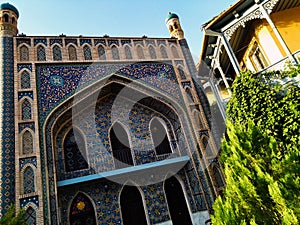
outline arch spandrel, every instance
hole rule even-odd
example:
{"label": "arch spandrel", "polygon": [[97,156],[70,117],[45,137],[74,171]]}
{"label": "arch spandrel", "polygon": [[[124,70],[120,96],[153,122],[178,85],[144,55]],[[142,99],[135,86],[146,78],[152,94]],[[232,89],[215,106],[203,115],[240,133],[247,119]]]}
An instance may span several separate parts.
{"label": "arch spandrel", "polygon": [[68,65],[38,65],[36,70],[37,72],[37,81],[39,108],[39,115],[42,121],[59,105],[83,90],[86,90],[98,82],[107,82],[110,77],[114,74],[122,78],[126,79],[140,87],[141,90],[152,88],[153,92],[160,93],[166,97],[166,99],[173,99],[183,106],[183,100],[178,83],[177,82],[174,69],[171,65],[163,63],[137,63],[135,64],[116,64]]}

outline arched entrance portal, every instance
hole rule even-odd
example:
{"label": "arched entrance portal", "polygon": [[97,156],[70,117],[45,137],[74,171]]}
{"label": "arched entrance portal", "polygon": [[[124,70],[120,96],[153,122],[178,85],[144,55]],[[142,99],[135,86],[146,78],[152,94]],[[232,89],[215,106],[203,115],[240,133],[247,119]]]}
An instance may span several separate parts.
{"label": "arched entrance portal", "polygon": [[167,199],[169,209],[173,225],[193,225],[190,217],[183,191],[181,186],[179,182],[175,177],[171,177],[165,181],[164,187]]}
{"label": "arched entrance portal", "polygon": [[125,186],[122,191],[120,199],[121,207],[121,211],[122,215],[123,225],[147,225],[147,224],[144,207],[143,205],[142,198],[139,191],[136,187],[132,186]]}
{"label": "arched entrance portal", "polygon": [[70,210],[70,225],[96,225],[95,211],[93,206],[91,202],[84,194],[80,193],[74,198]]}

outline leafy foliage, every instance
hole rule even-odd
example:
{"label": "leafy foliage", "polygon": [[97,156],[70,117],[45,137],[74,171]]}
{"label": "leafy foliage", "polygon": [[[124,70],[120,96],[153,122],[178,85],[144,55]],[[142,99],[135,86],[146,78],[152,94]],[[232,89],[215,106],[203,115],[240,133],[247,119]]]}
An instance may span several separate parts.
{"label": "leafy foliage", "polygon": [[236,79],[232,87],[233,95],[227,107],[227,132],[222,144],[221,160],[224,165],[224,171],[226,179],[226,187],[223,197],[218,197],[214,205],[214,214],[211,219],[214,224],[299,224],[300,220],[300,97],[300,86],[294,77],[300,73],[300,65],[280,73],[274,72],[263,74],[253,74],[246,72]]}
{"label": "leafy foliage", "polygon": [[25,214],[23,210],[21,210],[16,216],[15,209],[14,205],[11,205],[5,214],[4,214],[0,220],[0,225],[26,225],[28,224],[25,219]]}

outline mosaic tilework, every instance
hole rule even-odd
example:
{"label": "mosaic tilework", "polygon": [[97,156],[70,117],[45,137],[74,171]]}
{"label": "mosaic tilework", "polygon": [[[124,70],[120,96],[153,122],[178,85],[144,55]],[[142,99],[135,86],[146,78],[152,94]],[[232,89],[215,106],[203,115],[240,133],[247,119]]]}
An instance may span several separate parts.
{"label": "mosaic tilework", "polygon": [[9,37],[2,37],[0,40],[0,48],[2,51],[0,57],[1,64],[0,67],[0,73],[2,88],[0,96],[3,106],[10,106],[1,109],[1,117],[1,157],[2,161],[1,165],[0,184],[0,214],[3,215],[10,204],[14,203],[15,195],[15,175],[14,170],[15,166],[15,152],[14,121],[14,107],[12,107],[14,104],[14,75],[13,70],[14,66],[13,57],[13,38]]}
{"label": "mosaic tilework", "polygon": [[19,73],[22,69],[24,69],[25,68],[29,70],[30,71],[32,71],[32,64],[18,64],[17,67]]}
{"label": "mosaic tilework", "polygon": [[[51,132],[51,128],[53,123],[57,117],[57,115],[60,115],[62,111],[69,107],[71,103],[62,106],[53,116],[46,127],[46,142],[47,140],[46,146],[48,150],[47,151],[47,162],[44,161],[45,157],[44,155],[44,151],[41,152],[42,165],[45,165],[46,162],[48,166],[48,172],[49,178],[45,177],[46,171],[43,171],[42,175],[43,177],[43,190],[47,189],[46,188],[46,183],[48,179],[49,181],[50,190],[53,190],[54,184],[53,176],[54,178],[54,173],[52,165],[54,164],[54,159],[52,159],[53,154],[52,153],[52,148],[51,141],[52,143]],[[43,191],[45,202],[47,202],[48,197],[50,197],[49,201],[52,206],[51,209],[52,215],[56,215],[56,211],[55,204],[56,199],[55,192],[50,191],[50,196],[47,196],[47,192]],[[44,215],[45,219],[49,218],[47,212],[46,214],[48,206],[44,205],[45,209],[45,213]],[[77,177],[82,175],[84,175],[80,173],[83,171],[79,171],[77,174],[73,172],[73,176]],[[96,139],[95,138],[95,133],[91,132],[92,134],[93,135],[89,135],[92,140]],[[103,142],[107,142],[103,145],[109,147],[107,143],[108,143],[108,139],[103,139]],[[55,216],[51,216],[54,225],[56,220]],[[105,113],[107,114],[103,114],[104,118],[108,117],[108,112]],[[95,173],[95,171],[89,171],[89,175]],[[65,122],[67,118],[70,118],[70,114],[69,117],[61,119]],[[43,149],[44,143],[41,143],[41,149]],[[92,158],[94,154],[89,153],[90,154]],[[45,167],[42,166],[42,169],[45,170]],[[82,113],[86,116],[89,114]],[[60,142],[62,141],[58,139],[56,139]],[[140,135],[143,136],[141,131]],[[99,115],[103,115],[100,112]],[[183,147],[183,149],[187,147],[181,146]],[[62,158],[59,156],[58,154],[58,158]],[[132,112],[134,114],[135,114],[133,110]],[[82,121],[82,119],[79,120]],[[60,149],[59,146],[58,149]],[[95,129],[97,128],[92,128]],[[180,141],[183,142],[185,141]],[[111,164],[113,163],[108,163]]]}
{"label": "mosaic tilework", "polygon": [[132,40],[121,40],[121,45],[124,46],[126,44],[130,46],[132,46],[131,41]]}
{"label": "mosaic tilework", "polygon": [[119,46],[119,41],[117,40],[108,40],[108,46],[114,45]]}
{"label": "mosaic tilework", "polygon": [[34,46],[35,46],[41,43],[41,44],[45,44],[43,45],[47,46],[47,40],[45,39],[34,39]]}
{"label": "mosaic tilework", "polygon": [[23,193],[25,194],[29,194],[35,192],[35,174],[33,169],[29,166],[25,168],[23,178]]}
{"label": "mosaic tilework", "polygon": [[142,188],[145,198],[145,202],[147,207],[149,219],[150,219],[150,223],[153,224],[164,222],[170,220],[167,203],[166,200],[163,187],[163,183],[161,181],[161,183],[150,185]]}
{"label": "mosaic tilework", "polygon": [[[151,119],[157,117],[164,120],[169,128],[169,134],[171,141],[174,140],[173,134],[171,131],[171,125],[167,118],[156,112],[139,104],[135,104],[129,113],[128,118],[126,115],[126,105],[130,105],[130,101],[122,98],[122,104],[118,104],[114,109],[113,114],[111,109],[116,97],[111,95],[105,99],[102,99],[96,104],[95,111],[89,108],[82,112],[80,114],[75,123],[78,128],[82,130],[85,135],[88,159],[90,166],[90,170],[83,170],[71,173],[65,173],[65,164],[63,160],[63,138],[71,125],[71,122],[67,123],[56,138],[57,154],[57,179],[62,180],[87,175],[94,172],[98,173],[114,169],[114,162],[112,156],[111,148],[109,140],[109,129],[112,124],[112,117],[118,116],[118,121],[127,126],[130,132],[131,148],[134,152],[136,165],[157,161],[151,136],[149,129]],[[94,138],[96,134],[98,138]]]}
{"label": "mosaic tilework", "polygon": [[58,45],[62,46],[62,39],[50,39],[50,45],[52,46],[54,44],[60,44]]}
{"label": "mosaic tilework", "polygon": [[23,169],[26,164],[30,164],[35,166],[37,169],[37,162],[36,157],[29,157],[31,158],[26,158],[20,159],[20,171]]}
{"label": "mosaic tilework", "polygon": [[31,80],[30,75],[28,71],[23,71],[21,74],[20,82],[21,84],[21,89],[27,89],[31,87]]}
{"label": "mosaic tilework", "polygon": [[129,65],[125,64],[107,64],[79,65],[37,66],[37,82],[39,98],[40,118],[43,120],[51,110],[77,90],[84,87],[89,84],[106,76],[116,72],[122,75],[136,80],[145,84],[150,84],[159,91],[178,101],[182,104],[182,99],[179,87],[178,86],[174,70],[172,66],[165,64],[147,63],[142,63],[140,64],[133,64]]}
{"label": "mosaic tilework", "polygon": [[38,196],[31,196],[33,197],[25,198],[20,199],[20,205],[21,207],[25,207],[28,203],[32,203],[36,205],[38,208],[39,206],[39,201]]}
{"label": "mosaic tilework", "polygon": [[[96,206],[95,210],[96,210],[98,220],[98,224],[106,225],[115,224],[122,224],[121,217],[121,208],[119,198],[122,189],[122,185],[114,183],[110,181],[103,179],[105,180],[100,180],[86,184],[77,185],[76,187],[69,187],[60,188],[58,192],[59,203],[61,208],[62,222],[64,225],[68,219],[69,211],[69,206],[72,202],[77,193],[82,193],[90,197]],[[170,219],[167,202],[166,200],[163,185],[165,185],[161,182],[156,184],[142,187],[140,189],[142,192],[142,197],[146,207],[145,212],[150,221],[150,224],[155,224],[165,222]],[[185,180],[184,173],[179,172],[180,179]],[[189,192],[188,190],[185,191]]]}
{"label": "mosaic tilework", "polygon": [[65,39],[65,45],[67,46],[69,44],[74,44],[75,46],[79,46],[78,45],[77,39]]}
{"label": "mosaic tilework", "polygon": [[18,46],[24,43],[25,44],[29,45],[30,47],[31,45],[31,40],[28,38],[17,38],[17,46]]}
{"label": "mosaic tilework", "polygon": [[31,91],[26,91],[22,92],[18,92],[18,100],[22,99],[24,97],[28,97],[32,99],[33,101],[33,92]]}
{"label": "mosaic tilework", "polygon": [[101,45],[106,46],[106,41],[103,39],[94,39],[94,44],[95,46],[99,44],[103,44]]}
{"label": "mosaic tilework", "polygon": [[34,122],[30,122],[28,123],[20,123],[18,124],[19,128],[19,133],[20,133],[26,128],[28,128],[32,130],[33,131],[35,131],[35,126]]}
{"label": "mosaic tilework", "polygon": [[85,44],[87,44],[91,46],[92,44],[92,40],[90,39],[80,39],[80,44],[81,46]]}

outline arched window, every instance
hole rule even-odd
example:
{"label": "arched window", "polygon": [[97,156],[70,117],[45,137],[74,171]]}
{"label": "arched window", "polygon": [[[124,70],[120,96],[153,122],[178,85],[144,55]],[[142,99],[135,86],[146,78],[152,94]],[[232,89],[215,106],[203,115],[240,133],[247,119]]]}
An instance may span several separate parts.
{"label": "arched window", "polygon": [[22,154],[29,154],[33,153],[33,137],[30,131],[27,130],[23,133],[22,138]]}
{"label": "arched window", "polygon": [[154,47],[150,45],[149,48],[149,52],[151,59],[156,59],[157,58],[156,53]]}
{"label": "arched window", "polygon": [[174,58],[179,58],[179,55],[176,47],[174,46],[172,46],[171,49],[172,54]]}
{"label": "arched window", "polygon": [[186,76],[184,70],[182,66],[180,66],[179,65],[178,70],[181,80],[185,80],[186,78]]}
{"label": "arched window", "polygon": [[176,22],[174,24],[174,29],[178,29],[178,26]]}
{"label": "arched window", "polygon": [[27,194],[35,192],[35,177],[34,170],[29,166],[24,170],[23,177],[23,182],[24,194]]}
{"label": "arched window", "polygon": [[96,225],[95,210],[92,203],[87,196],[86,196],[82,193],[78,193],[74,199],[71,204],[69,218],[70,224],[75,225]]}
{"label": "arched window", "polygon": [[119,55],[119,51],[117,47],[114,45],[111,47],[112,57],[112,58],[116,60],[120,59]]}
{"label": "arched window", "polygon": [[56,61],[61,61],[62,59],[62,55],[61,48],[57,45],[56,44],[53,48],[53,60]]}
{"label": "arched window", "polygon": [[8,14],[4,14],[4,22],[9,22],[9,18]]}
{"label": "arched window", "polygon": [[137,53],[138,59],[144,59],[145,58],[144,54],[143,49],[139,44],[137,47]]}
{"label": "arched window", "polygon": [[86,151],[84,138],[82,136],[76,129],[71,129],[67,134],[64,140],[64,144],[63,145],[64,149],[64,153],[65,167],[66,172],[70,172],[79,170],[86,169],[88,168],[88,164],[86,160]]}
{"label": "arched window", "polygon": [[36,212],[32,207],[28,207],[25,212],[25,218],[27,223],[31,225],[35,225],[37,224],[36,220],[37,218]]}
{"label": "arched window", "polygon": [[186,93],[188,100],[189,103],[194,103],[194,99],[192,93],[191,94],[191,89],[190,88],[186,88]]}
{"label": "arched window", "polygon": [[201,116],[199,111],[198,110],[194,110],[193,115],[195,124],[197,129],[202,129],[204,128],[203,124],[201,120]]}
{"label": "arched window", "polygon": [[133,160],[132,156],[128,137],[127,133],[123,127],[123,126],[118,123],[115,123],[111,129],[110,132],[110,138],[113,156],[115,161],[115,167],[117,168],[121,168],[133,165]]}
{"label": "arched window", "polygon": [[130,47],[126,45],[124,51],[125,49],[125,55],[126,59],[132,59],[132,55],[131,52]]}
{"label": "arched window", "polygon": [[220,188],[224,187],[224,184],[221,173],[218,167],[217,169],[217,166],[213,166],[213,170],[212,168],[214,178],[216,183],[217,187]]}
{"label": "arched window", "polygon": [[211,157],[213,156],[213,153],[211,145],[209,142],[208,137],[204,136],[202,140],[202,142],[206,155],[206,156]]}
{"label": "arched window", "polygon": [[155,118],[151,121],[150,128],[150,129],[153,141],[155,147],[155,151],[157,155],[160,155],[172,153],[172,152],[166,129],[161,122],[161,121],[156,118]]}
{"label": "arched window", "polygon": [[145,211],[143,203],[143,200],[139,191],[136,186],[124,186],[124,187],[121,193],[120,199],[122,218],[122,224],[125,225],[147,225],[147,219],[146,221]]}
{"label": "arched window", "polygon": [[29,100],[27,99],[25,99],[22,103],[22,120],[27,120],[32,119],[32,113],[31,104]]}
{"label": "arched window", "polygon": [[161,46],[160,49],[161,54],[162,58],[168,58],[168,55],[165,47],[163,46]]}
{"label": "arched window", "polygon": [[84,58],[86,60],[92,60],[92,55],[90,47],[87,45],[86,44],[83,48]]}
{"label": "arched window", "polygon": [[12,17],[12,24],[15,24],[16,19],[14,18],[16,17]]}
{"label": "arched window", "polygon": [[26,89],[31,88],[31,86],[30,75],[28,71],[23,71],[21,74],[21,89]]}
{"label": "arched window", "polygon": [[71,44],[68,48],[69,61],[70,60],[77,60],[77,53],[76,48],[72,45]]}
{"label": "arched window", "polygon": [[170,177],[172,178],[167,179],[164,184],[164,188],[167,200],[170,216],[171,214],[172,224],[175,225],[191,225],[193,224],[189,213],[187,201],[186,201],[182,187],[178,180],[174,177]]}
{"label": "arched window", "polygon": [[27,46],[24,45],[20,47],[20,61],[29,61],[29,50]]}
{"label": "arched window", "polygon": [[45,48],[41,45],[40,44],[37,48],[37,60],[40,61],[46,61],[46,57]]}
{"label": "arched window", "polygon": [[98,56],[100,60],[105,60],[106,59],[106,55],[104,47],[101,45],[99,45],[98,50]]}

